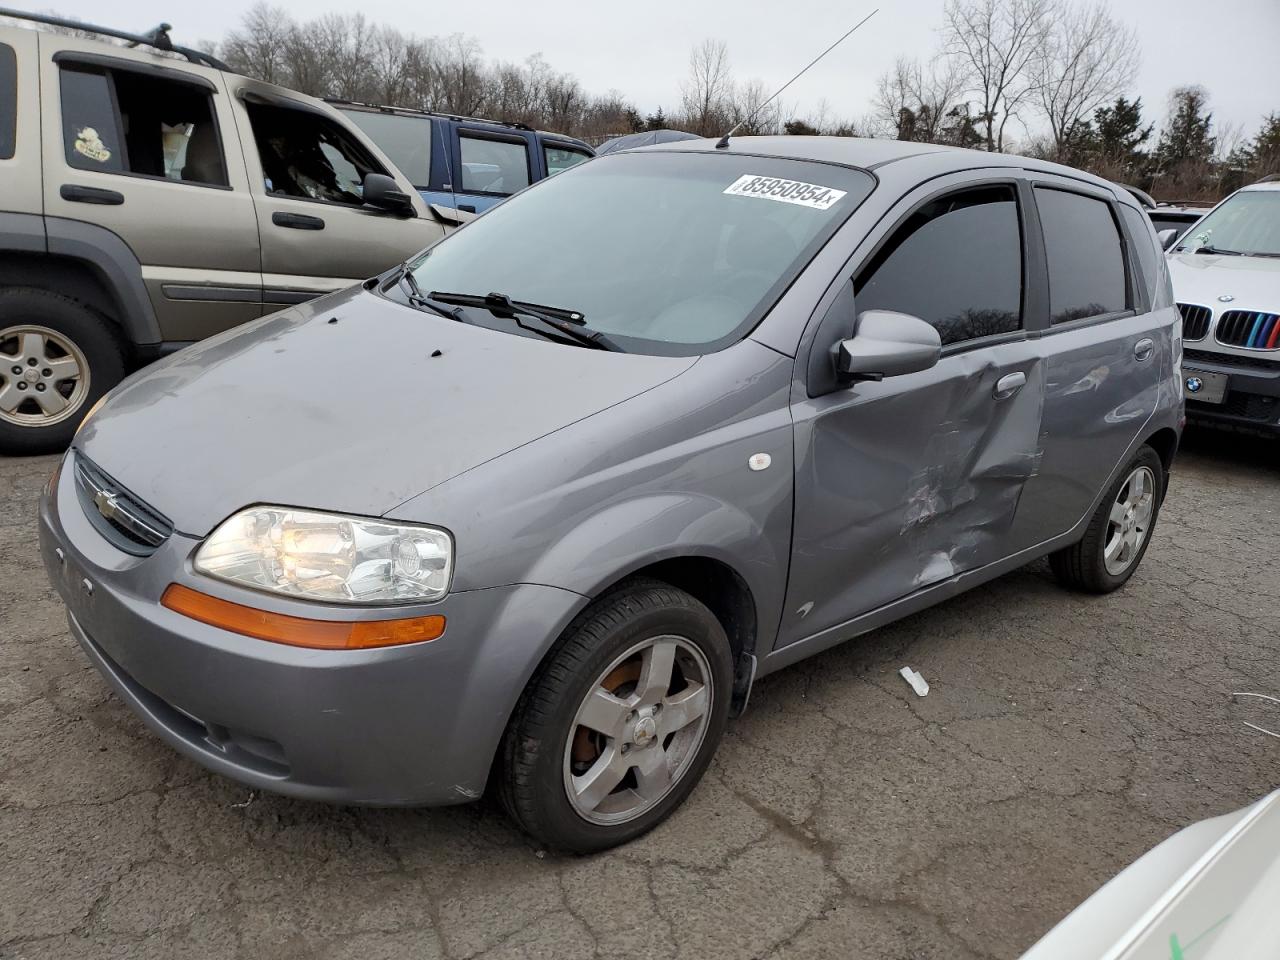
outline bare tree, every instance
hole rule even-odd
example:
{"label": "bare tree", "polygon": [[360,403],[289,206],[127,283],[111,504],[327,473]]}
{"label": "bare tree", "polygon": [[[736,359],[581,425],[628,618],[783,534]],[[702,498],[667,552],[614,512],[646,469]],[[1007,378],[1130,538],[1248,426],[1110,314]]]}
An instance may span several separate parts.
{"label": "bare tree", "polygon": [[730,111],[733,94],[733,83],[725,42],[708,39],[693,49],[690,56],[690,71],[688,79],[681,86],[683,107],[686,120],[692,132],[705,136],[721,133],[728,129],[724,125]]}
{"label": "bare tree", "polygon": [[879,78],[873,104],[872,117],[875,128],[880,132],[900,140],[943,143],[949,115],[963,104],[963,96],[967,82],[963,64],[956,58],[936,58],[927,72],[918,60],[900,57],[892,68]]}
{"label": "bare tree", "polygon": [[288,79],[285,75],[285,54],[290,33],[295,26],[285,9],[257,0],[242,18],[240,29],[232,31],[227,37],[222,47],[224,59],[237,70],[272,83],[281,83]]}
{"label": "bare tree", "polygon": [[1036,85],[1039,104],[1048,122],[1055,156],[1065,158],[1079,137],[1093,112],[1126,91],[1136,75],[1139,62],[1139,43],[1135,30],[1112,17],[1104,0],[1093,6],[1060,6],[1053,11]]}
{"label": "bare tree", "polygon": [[1007,125],[1036,91],[1035,83],[1057,0],[948,0],[945,9],[944,39],[947,50],[963,67],[969,78],[969,87],[976,95],[980,111],[976,120],[983,133],[983,144],[988,151],[1003,151]]}

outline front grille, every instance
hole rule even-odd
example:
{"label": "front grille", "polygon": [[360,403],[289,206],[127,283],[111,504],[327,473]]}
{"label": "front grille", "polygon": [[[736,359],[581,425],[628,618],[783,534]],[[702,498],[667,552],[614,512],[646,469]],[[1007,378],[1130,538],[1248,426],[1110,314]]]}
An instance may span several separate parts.
{"label": "front grille", "polygon": [[1280,370],[1280,360],[1257,356],[1244,356],[1233,354],[1223,354],[1200,350],[1186,349],[1184,353],[1184,360],[1191,361],[1205,362],[1223,365],[1248,367],[1256,369],[1275,369]]}
{"label": "front grille", "polygon": [[1211,309],[1205,306],[1178,302],[1177,306],[1183,320],[1183,340],[1202,340],[1207,333],[1212,313]]}
{"label": "front grille", "polygon": [[1225,345],[1255,349],[1277,349],[1280,345],[1280,315],[1276,314],[1236,310],[1223,313],[1217,326],[1216,337],[1219,342]]}
{"label": "front grille", "polygon": [[170,537],[173,531],[172,523],[137,497],[82,455],[76,454],[75,459],[75,478],[78,495],[85,513],[98,532],[122,551],[137,556],[149,556]]}

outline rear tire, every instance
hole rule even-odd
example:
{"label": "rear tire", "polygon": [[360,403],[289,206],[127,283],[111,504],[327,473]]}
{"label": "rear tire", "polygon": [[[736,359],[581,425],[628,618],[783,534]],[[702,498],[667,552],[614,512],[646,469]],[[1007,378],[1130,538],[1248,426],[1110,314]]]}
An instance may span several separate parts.
{"label": "rear tire", "polygon": [[1078,543],[1050,555],[1049,560],[1052,571],[1064,585],[1083,591],[1102,594],[1116,590],[1127,582],[1139,565],[1149,544],[1158,516],[1164,489],[1164,463],[1153,448],[1143,445],[1108,490],[1091,519],[1084,536]]}
{"label": "rear tire", "polygon": [[53,292],[31,288],[0,289],[0,454],[27,455],[65,450],[87,411],[124,377],[124,360],[120,343],[110,325],[79,302]]}
{"label": "rear tire", "polygon": [[713,614],[693,596],[663,583],[645,580],[630,584],[597,600],[574,621],[525,689],[506,731],[500,753],[499,794],[508,813],[524,831],[550,848],[579,853],[600,851],[634,839],[656,826],[681,804],[704,774],[725,729],[732,690],[732,654],[725,632]]}

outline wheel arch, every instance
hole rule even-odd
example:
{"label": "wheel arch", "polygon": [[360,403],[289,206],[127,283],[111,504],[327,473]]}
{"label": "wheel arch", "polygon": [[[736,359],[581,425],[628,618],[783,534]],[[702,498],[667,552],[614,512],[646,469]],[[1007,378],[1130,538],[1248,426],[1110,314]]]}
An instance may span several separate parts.
{"label": "wheel arch", "polygon": [[1145,439],[1145,444],[1152,447],[1160,457],[1164,473],[1165,485],[1167,489],[1169,474],[1172,468],[1179,442],[1178,432],[1167,426],[1156,431]]}

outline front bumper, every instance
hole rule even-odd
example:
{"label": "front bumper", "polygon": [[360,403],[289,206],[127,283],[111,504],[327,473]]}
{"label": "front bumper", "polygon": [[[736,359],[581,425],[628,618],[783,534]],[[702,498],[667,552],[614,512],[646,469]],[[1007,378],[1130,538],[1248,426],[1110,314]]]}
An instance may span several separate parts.
{"label": "front bumper", "polygon": [[[462,802],[480,796],[510,711],[545,651],[586,600],[577,594],[548,586],[514,585],[452,594],[438,603],[402,609],[403,616],[442,612],[448,619],[445,636],[428,643],[361,651],[322,651],[264,642],[206,625],[159,606],[165,585],[175,581],[229,599],[300,616],[317,616],[317,605],[245,591],[192,574],[189,561],[199,541],[176,533],[150,557],[136,558],[117,551],[90,525],[76,495],[70,469],[64,469],[41,501],[39,531],[42,556],[54,587],[67,605],[72,633],[120,697],[168,744],[210,769],[257,788],[309,799],[379,805],[432,805]],[[324,616],[386,616],[386,612],[327,608]]]}
{"label": "front bumper", "polygon": [[1184,374],[1188,367],[1228,376],[1227,392],[1222,403],[1206,403],[1187,397],[1186,412],[1189,421],[1231,427],[1252,432],[1280,434],[1280,365],[1273,360],[1253,363],[1247,358],[1232,354],[1216,355],[1207,351],[1187,350],[1183,362]]}

